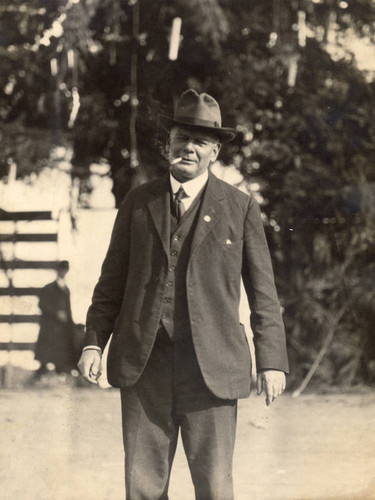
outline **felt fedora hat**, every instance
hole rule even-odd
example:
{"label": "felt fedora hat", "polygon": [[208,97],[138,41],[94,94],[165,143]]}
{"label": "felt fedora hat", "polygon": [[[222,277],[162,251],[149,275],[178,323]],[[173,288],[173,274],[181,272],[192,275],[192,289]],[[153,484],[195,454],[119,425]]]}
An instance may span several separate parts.
{"label": "felt fedora hat", "polygon": [[237,133],[235,129],[221,126],[222,124],[221,114],[219,105],[213,97],[205,93],[198,94],[194,89],[188,89],[181,95],[174,112],[173,118],[162,115],[159,116],[159,120],[162,126],[168,130],[175,125],[192,127],[211,132],[218,136],[223,142],[227,142],[233,139]]}

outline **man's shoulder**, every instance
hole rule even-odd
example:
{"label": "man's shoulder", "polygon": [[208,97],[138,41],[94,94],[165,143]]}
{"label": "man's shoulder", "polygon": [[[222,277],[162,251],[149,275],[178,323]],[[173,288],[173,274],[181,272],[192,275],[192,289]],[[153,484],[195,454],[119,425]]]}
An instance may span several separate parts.
{"label": "man's shoulder", "polygon": [[236,202],[243,203],[247,205],[252,196],[249,192],[245,192],[232,185],[225,181],[220,179],[213,174],[212,175],[214,178],[214,182],[222,189],[226,196],[230,198],[235,198]]}
{"label": "man's shoulder", "polygon": [[41,290],[40,291],[40,296],[46,299],[56,295],[55,291],[60,290],[56,281],[53,281],[43,286]]}
{"label": "man's shoulder", "polygon": [[169,178],[165,175],[163,175],[158,177],[151,180],[145,182],[129,190],[124,199],[124,201],[129,198],[137,198],[140,196],[144,195],[148,192],[156,192],[164,186],[165,186]]}
{"label": "man's shoulder", "polygon": [[168,175],[164,174],[162,174],[162,175],[147,181],[131,190],[137,192],[148,191],[152,190],[151,191],[155,188],[157,188],[165,184],[168,180]]}
{"label": "man's shoulder", "polygon": [[47,291],[53,289],[57,288],[58,286],[56,279],[55,281],[49,283],[45,285],[44,284],[43,290]]}

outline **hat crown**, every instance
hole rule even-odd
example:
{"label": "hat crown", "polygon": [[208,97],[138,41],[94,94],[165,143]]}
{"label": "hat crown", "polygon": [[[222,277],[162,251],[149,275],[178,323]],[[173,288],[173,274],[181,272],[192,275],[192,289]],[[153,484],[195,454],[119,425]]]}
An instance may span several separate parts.
{"label": "hat crown", "polygon": [[174,126],[191,127],[212,133],[219,138],[221,142],[227,142],[233,139],[237,133],[235,129],[226,127],[222,127],[222,121],[220,109],[218,102],[211,96],[205,93],[199,94],[193,89],[189,89],[182,94],[176,106],[173,118],[161,115],[159,117],[161,125],[168,130]]}
{"label": "hat crown", "polygon": [[215,128],[220,128],[222,122],[220,108],[218,102],[211,96],[205,93],[199,94],[194,89],[189,89],[182,94],[175,109],[174,119],[195,125],[207,126]]}

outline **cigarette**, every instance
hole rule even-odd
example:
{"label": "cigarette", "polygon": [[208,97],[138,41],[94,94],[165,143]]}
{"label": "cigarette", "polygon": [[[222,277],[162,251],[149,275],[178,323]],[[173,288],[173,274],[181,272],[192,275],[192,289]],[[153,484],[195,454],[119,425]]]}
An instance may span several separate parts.
{"label": "cigarette", "polygon": [[171,161],[171,165],[173,165],[178,163],[183,159],[180,157],[179,157],[175,158],[175,159]]}

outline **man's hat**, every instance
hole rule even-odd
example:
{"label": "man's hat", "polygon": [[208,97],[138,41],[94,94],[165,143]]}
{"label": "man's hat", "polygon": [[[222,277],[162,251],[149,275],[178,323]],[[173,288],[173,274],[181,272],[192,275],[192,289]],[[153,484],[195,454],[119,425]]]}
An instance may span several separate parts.
{"label": "man's hat", "polygon": [[218,136],[223,142],[227,142],[233,139],[237,133],[235,129],[221,126],[221,114],[219,105],[213,97],[205,93],[198,94],[195,90],[189,89],[182,94],[175,109],[173,118],[161,115],[159,117],[161,125],[168,130],[175,125],[186,126],[195,128],[211,132]]}

